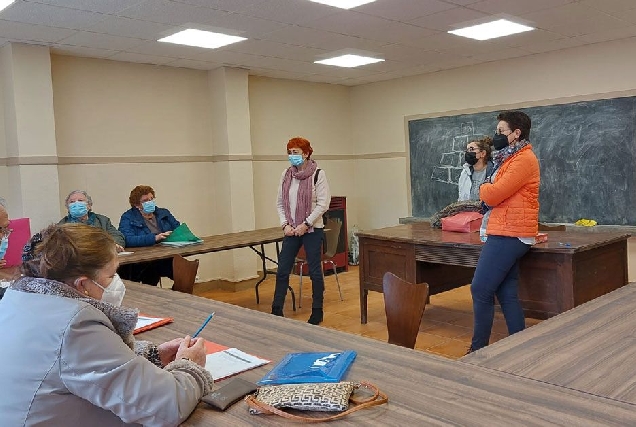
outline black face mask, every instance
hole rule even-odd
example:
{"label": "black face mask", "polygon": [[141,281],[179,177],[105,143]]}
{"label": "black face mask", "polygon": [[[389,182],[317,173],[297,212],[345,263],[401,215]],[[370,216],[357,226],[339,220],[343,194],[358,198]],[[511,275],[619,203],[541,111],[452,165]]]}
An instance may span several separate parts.
{"label": "black face mask", "polygon": [[509,145],[508,138],[506,135],[500,134],[495,134],[492,141],[494,150],[500,150],[508,146]]}
{"label": "black face mask", "polygon": [[465,154],[464,158],[466,163],[472,166],[473,164],[474,166],[477,162],[476,152],[475,154],[475,152],[466,151]]}

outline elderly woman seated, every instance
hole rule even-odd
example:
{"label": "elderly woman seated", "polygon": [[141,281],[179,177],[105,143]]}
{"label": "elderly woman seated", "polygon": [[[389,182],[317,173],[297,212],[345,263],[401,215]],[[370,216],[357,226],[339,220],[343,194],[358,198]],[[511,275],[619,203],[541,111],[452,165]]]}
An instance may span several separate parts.
{"label": "elderly woman seated", "polygon": [[122,252],[125,245],[125,240],[123,234],[113,226],[110,219],[106,216],[92,212],[92,199],[86,191],[80,190],[74,190],[65,198],[65,205],[69,214],[61,219],[57,224],[74,223],[82,223],[99,228],[107,232],[115,240],[117,251]]}
{"label": "elderly woman seated", "polygon": [[204,367],[206,358],[203,340],[184,337],[156,346],[148,342],[136,341],[132,334],[137,321],[138,310],[120,306],[125,292],[125,285],[116,273],[118,260],[113,239],[101,229],[81,224],[51,225],[33,237],[23,253],[22,276],[11,285],[0,302],[0,333],[4,348],[0,355],[0,377],[5,385],[0,393],[0,411],[3,425],[47,425],[118,426],[124,424],[163,426],[175,426],[184,421],[197,405],[201,397],[212,390],[213,378]]}
{"label": "elderly woman seated", "polygon": [[[151,246],[164,240],[181,224],[166,208],[157,207],[155,200],[156,194],[152,187],[144,185],[138,185],[130,192],[129,201],[131,208],[122,214],[119,225],[119,229],[124,235],[127,247],[134,247]],[[159,282],[161,276],[173,279],[172,259],[161,259],[159,260],[127,265],[121,268],[120,274],[127,279],[156,286]]]}

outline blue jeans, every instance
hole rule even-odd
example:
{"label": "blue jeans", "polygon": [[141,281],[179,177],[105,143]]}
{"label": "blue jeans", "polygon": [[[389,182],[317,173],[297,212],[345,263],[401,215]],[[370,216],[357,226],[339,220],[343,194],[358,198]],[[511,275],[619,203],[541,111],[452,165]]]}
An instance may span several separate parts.
{"label": "blue jeans", "polygon": [[312,283],[312,308],[323,309],[324,281],[322,270],[321,254],[323,234],[323,228],[314,228],[314,232],[306,233],[302,236],[285,236],[282,244],[282,248],[278,258],[278,265],[275,290],[272,307],[283,307],[289,284],[289,277],[295,262],[296,257],[302,245],[305,251],[309,268],[309,273]]}
{"label": "blue jeans", "polygon": [[494,299],[496,295],[503,312],[510,335],[525,329],[525,318],[518,295],[519,271],[519,259],[528,252],[531,246],[523,243],[517,237],[512,237],[489,235],[482,249],[471,285],[471,292],[473,301],[474,321],[474,330],[471,346],[471,350],[477,350],[488,345],[491,333],[494,317]]}

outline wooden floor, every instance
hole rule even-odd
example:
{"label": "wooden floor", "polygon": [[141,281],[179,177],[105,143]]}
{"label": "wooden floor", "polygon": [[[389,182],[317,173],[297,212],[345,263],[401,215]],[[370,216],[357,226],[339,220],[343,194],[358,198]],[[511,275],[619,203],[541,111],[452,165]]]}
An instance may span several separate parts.
{"label": "wooden floor", "polygon": [[[426,308],[415,348],[453,359],[463,356],[469,346],[472,333],[472,304],[469,287],[465,286],[455,290],[432,296],[430,304]],[[350,267],[348,272],[338,273],[344,300],[340,301],[334,275],[325,276],[325,286],[324,321],[320,326],[360,335],[386,342],[388,336],[384,308],[383,294],[370,291],[368,301],[368,322],[365,326],[360,323],[359,288],[358,267]],[[269,276],[259,287],[261,303],[257,306],[253,287],[243,291],[234,292],[219,290],[207,290],[206,283],[196,284],[194,294],[264,312],[270,312],[275,280],[274,276]],[[284,312],[286,317],[306,322],[311,312],[311,283],[306,277],[303,281],[303,303],[301,308],[294,312],[291,306],[291,296],[288,294]],[[491,343],[507,336],[507,330],[501,312],[496,312]],[[299,276],[291,276],[290,281],[298,299]],[[527,326],[537,324],[540,320],[526,319]]]}

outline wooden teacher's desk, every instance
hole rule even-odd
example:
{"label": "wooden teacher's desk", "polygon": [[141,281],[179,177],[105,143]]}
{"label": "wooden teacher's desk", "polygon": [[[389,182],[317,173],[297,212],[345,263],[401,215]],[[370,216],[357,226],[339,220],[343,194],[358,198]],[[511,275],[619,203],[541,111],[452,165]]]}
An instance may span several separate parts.
{"label": "wooden teacher's desk", "polygon": [[[158,244],[152,246],[128,248],[124,249],[134,253],[119,256],[120,266],[123,265],[156,260],[160,259],[171,258],[175,255],[187,256],[243,248],[250,248],[259,256],[262,262],[263,275],[255,285],[256,299],[259,304],[259,296],[258,287],[265,279],[269,272],[266,266],[266,259],[277,264],[277,260],[272,259],[265,254],[265,244],[276,243],[277,256],[279,251],[278,243],[283,241],[284,236],[280,226],[264,229],[254,230],[203,237],[203,243],[179,247],[166,246]],[[291,288],[293,306],[295,311],[295,296]]]}
{"label": "wooden teacher's desk", "polygon": [[[360,411],[334,423],[338,425],[365,425],[373,426],[402,425],[463,425],[482,426],[539,425],[636,425],[636,413],[631,405],[494,370],[446,359],[418,351],[301,322],[165,289],[128,282],[124,305],[138,308],[147,315],[174,317],[173,323],[136,335],[140,339],[147,339],[157,343],[194,333],[211,311],[217,314],[200,335],[205,339],[271,360],[270,364],[239,374],[246,380],[256,382],[289,352],[356,350],[357,357],[345,379],[353,381],[365,380],[375,384],[388,395],[390,403]],[[221,413],[201,403],[183,426],[208,426],[229,425],[236,426],[298,424],[272,415],[250,415],[245,402],[240,402]],[[215,383],[215,388],[223,386],[228,380]]]}
{"label": "wooden teacher's desk", "polygon": [[[628,281],[627,246],[628,234],[616,233],[552,231],[548,234],[548,241],[534,246],[520,261],[520,282],[519,295],[526,315],[535,318],[548,318],[624,286]],[[369,290],[382,292],[382,279],[384,274],[389,271],[412,283],[428,282],[431,296],[470,283],[479,257],[482,245],[478,233],[445,232],[425,224],[413,223],[359,233],[360,257],[360,295],[361,323],[367,323],[367,296]]]}

